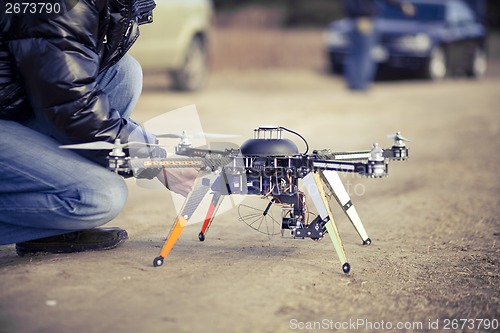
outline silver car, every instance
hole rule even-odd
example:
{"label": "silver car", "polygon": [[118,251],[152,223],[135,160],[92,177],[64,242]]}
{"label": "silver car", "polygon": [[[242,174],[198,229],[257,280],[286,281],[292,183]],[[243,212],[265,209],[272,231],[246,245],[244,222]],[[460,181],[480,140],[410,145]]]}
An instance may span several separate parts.
{"label": "silver car", "polygon": [[213,12],[213,3],[208,0],[156,0],[157,7],[153,10],[153,23],[140,26],[141,35],[129,52],[140,62],[145,72],[152,71],[164,71],[170,75],[175,89],[189,91],[200,89],[204,85],[208,71],[208,54]]}

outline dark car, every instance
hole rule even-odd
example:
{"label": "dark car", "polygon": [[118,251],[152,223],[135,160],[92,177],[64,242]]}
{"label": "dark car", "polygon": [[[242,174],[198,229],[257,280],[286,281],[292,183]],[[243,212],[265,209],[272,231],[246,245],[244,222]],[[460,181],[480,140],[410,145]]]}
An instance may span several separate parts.
{"label": "dark car", "polygon": [[[379,64],[378,68],[379,72],[390,69],[412,72],[430,79],[441,79],[451,73],[463,73],[470,77],[478,78],[484,75],[487,66],[486,45],[486,29],[475,13],[463,0],[411,0],[406,2],[413,4],[414,12],[411,16],[405,15],[399,6],[389,5],[382,6],[378,17],[373,22],[379,38],[379,43],[373,51],[373,56]],[[351,19],[347,18],[330,23],[325,36],[327,56],[331,70],[336,73],[341,73],[349,45],[349,34],[355,22]]]}

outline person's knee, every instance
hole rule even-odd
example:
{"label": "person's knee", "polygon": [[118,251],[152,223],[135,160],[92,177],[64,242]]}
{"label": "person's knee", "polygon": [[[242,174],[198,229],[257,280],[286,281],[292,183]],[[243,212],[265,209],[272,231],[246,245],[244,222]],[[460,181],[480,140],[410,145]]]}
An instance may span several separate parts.
{"label": "person's knee", "polygon": [[104,215],[104,221],[108,222],[117,217],[123,209],[126,203],[128,195],[128,189],[125,183],[121,177],[117,177],[114,181],[109,183],[107,187],[103,188],[105,200],[99,205],[101,210]]}
{"label": "person's knee", "polygon": [[109,173],[108,177],[102,177],[94,180],[90,183],[68,192],[70,194],[64,199],[67,212],[72,218],[74,222],[71,228],[82,229],[88,229],[100,226],[109,222],[118,216],[123,209],[127,199],[128,193],[128,189],[122,178],[114,174]]}
{"label": "person's knee", "polygon": [[121,79],[120,89],[128,89],[123,93],[125,93],[138,98],[142,92],[143,80],[143,75],[142,68],[140,64],[136,59],[131,56],[127,54],[117,63],[116,71],[122,76]]}
{"label": "person's knee", "polygon": [[95,203],[97,223],[103,224],[108,222],[112,220],[118,216],[123,209],[127,200],[128,192],[127,186],[123,180],[120,178],[113,181],[109,182],[106,186],[102,188],[101,196],[103,199]]}
{"label": "person's knee", "polygon": [[142,86],[143,78],[142,69],[139,63],[131,55],[125,55],[120,61],[106,71],[100,78],[99,84],[100,84],[104,92],[108,95],[112,107],[119,112],[122,117],[129,118],[138,101],[142,91]]}

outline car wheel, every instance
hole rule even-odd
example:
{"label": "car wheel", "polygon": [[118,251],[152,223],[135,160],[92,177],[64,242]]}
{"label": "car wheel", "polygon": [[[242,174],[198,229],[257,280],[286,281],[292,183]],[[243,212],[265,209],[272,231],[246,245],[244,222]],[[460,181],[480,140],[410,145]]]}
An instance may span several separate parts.
{"label": "car wheel", "polygon": [[208,68],[208,57],[206,45],[200,37],[194,37],[188,48],[181,68],[172,72],[171,75],[173,82],[174,88],[185,91],[193,91],[201,88],[204,84],[206,79]]}
{"label": "car wheel", "polygon": [[427,65],[426,73],[426,77],[432,80],[441,80],[446,76],[447,72],[447,64],[446,55],[444,51],[441,47],[435,47],[431,52],[430,58]]}
{"label": "car wheel", "polygon": [[487,58],[486,53],[482,48],[478,47],[476,47],[470,64],[466,72],[467,76],[474,78],[481,78],[485,74],[487,67]]}

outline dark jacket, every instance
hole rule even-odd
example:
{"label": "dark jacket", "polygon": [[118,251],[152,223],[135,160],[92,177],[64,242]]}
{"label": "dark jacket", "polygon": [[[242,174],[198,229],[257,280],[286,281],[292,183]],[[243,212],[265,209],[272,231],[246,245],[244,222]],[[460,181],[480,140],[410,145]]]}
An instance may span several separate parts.
{"label": "dark jacket", "polygon": [[111,142],[118,138],[126,142],[129,133],[139,126],[135,123],[121,118],[117,110],[111,110],[108,98],[99,88],[96,83],[97,74],[115,63],[124,55],[139,35],[138,25],[152,19],[151,11],[132,18],[134,0],[72,0],[56,1],[62,4],[62,14],[6,14],[4,10],[5,0],[0,0],[2,7],[0,19],[0,119],[22,120],[34,115],[49,133],[60,142],[64,144],[97,141],[101,140]]}

